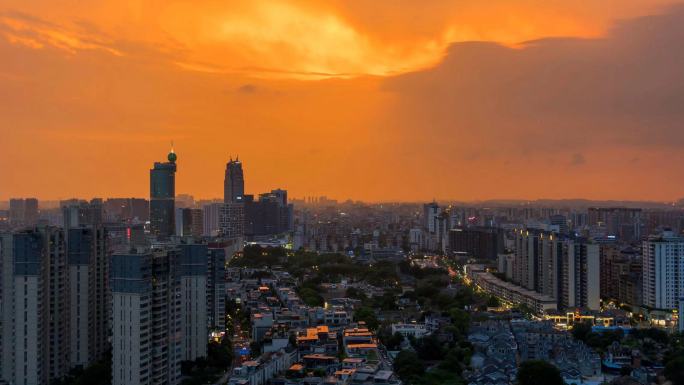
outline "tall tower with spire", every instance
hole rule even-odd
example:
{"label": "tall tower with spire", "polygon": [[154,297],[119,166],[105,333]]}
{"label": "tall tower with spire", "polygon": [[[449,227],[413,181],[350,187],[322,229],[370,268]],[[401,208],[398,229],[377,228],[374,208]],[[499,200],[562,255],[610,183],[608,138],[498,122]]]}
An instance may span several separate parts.
{"label": "tall tower with spire", "polygon": [[155,162],[153,167],[150,171],[150,221],[151,233],[162,239],[163,239],[175,234],[175,174],[177,169],[176,165],[177,157],[172,144],[172,148],[167,157],[168,162]]}
{"label": "tall tower with spire", "polygon": [[240,162],[238,156],[234,161],[231,156],[226,166],[224,181],[224,203],[239,203],[243,202],[244,194],[244,176],[241,162]]}

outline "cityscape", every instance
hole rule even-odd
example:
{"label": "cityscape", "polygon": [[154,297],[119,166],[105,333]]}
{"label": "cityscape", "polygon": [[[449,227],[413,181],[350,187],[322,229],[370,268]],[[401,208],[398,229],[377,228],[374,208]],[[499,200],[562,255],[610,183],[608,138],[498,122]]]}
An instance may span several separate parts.
{"label": "cityscape", "polygon": [[684,385],[684,175],[682,146],[684,5],[668,0],[540,2],[522,0],[393,2],[284,1],[40,2],[7,1],[0,9],[0,152],[0,385]]}

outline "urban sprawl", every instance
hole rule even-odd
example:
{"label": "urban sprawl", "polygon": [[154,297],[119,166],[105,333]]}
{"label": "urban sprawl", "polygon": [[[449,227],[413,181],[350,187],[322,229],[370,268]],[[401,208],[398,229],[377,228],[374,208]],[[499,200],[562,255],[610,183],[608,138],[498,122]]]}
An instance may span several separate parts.
{"label": "urban sprawl", "polygon": [[684,270],[684,203],[557,201],[387,203],[339,202],[323,197],[291,199],[283,188],[254,196],[246,193],[242,161],[231,158],[226,166],[223,199],[201,201],[174,191],[179,159],[173,151],[150,170],[150,198],[75,199],[52,202],[20,197],[0,204],[0,385],[76,384],[383,385],[416,384],[524,385],[542,384],[684,384]]}

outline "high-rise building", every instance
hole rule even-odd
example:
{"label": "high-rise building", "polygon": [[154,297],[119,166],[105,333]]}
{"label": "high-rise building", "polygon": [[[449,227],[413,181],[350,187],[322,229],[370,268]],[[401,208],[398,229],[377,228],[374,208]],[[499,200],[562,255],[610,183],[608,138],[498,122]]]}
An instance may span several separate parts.
{"label": "high-rise building", "polygon": [[219,233],[219,224],[220,208],[225,204],[221,203],[211,203],[203,206],[203,236],[217,236]]}
{"label": "high-rise building", "polygon": [[60,379],[67,374],[70,366],[70,334],[68,270],[63,230],[55,227],[40,227],[0,236],[0,266],[1,278],[0,298],[2,321],[0,337],[0,377],[7,383],[20,385],[47,384],[54,380]]}
{"label": "high-rise building", "polygon": [[587,243],[579,241],[568,240],[563,243],[561,275],[561,299],[559,305],[564,308],[581,308],[593,310],[600,310],[600,268],[599,245]]}
{"label": "high-rise building", "polygon": [[38,200],[35,198],[25,198],[24,219],[24,223],[29,226],[32,226],[38,223],[39,215]]}
{"label": "high-rise building", "polygon": [[111,261],[112,319],[112,385],[164,384],[175,385],[180,382],[180,363],[182,359],[181,291],[178,267],[178,252],[174,249],[169,250],[139,251],[134,253],[114,254]]}
{"label": "high-rise building", "polygon": [[176,235],[183,237],[201,237],[204,233],[203,210],[190,208],[177,208],[175,217]]}
{"label": "high-rise building", "polygon": [[224,203],[239,203],[243,201],[244,195],[244,177],[242,164],[238,159],[232,160],[232,157],[226,165],[224,181]]}
{"label": "high-rise building", "polygon": [[154,164],[154,168],[150,170],[150,225],[152,234],[162,239],[167,238],[175,233],[175,174],[177,169],[176,164],[177,157],[173,150],[168,155],[168,162],[163,163],[157,162]]}
{"label": "high-rise building", "polygon": [[429,234],[435,234],[437,230],[437,218],[441,211],[439,205],[435,202],[431,202],[423,206],[424,211],[423,215],[424,227]]}
{"label": "high-rise building", "polygon": [[209,327],[213,330],[218,330],[223,331],[225,328],[225,307],[226,293],[225,289],[226,281],[226,273],[225,266],[227,262],[227,258],[226,245],[216,243],[209,244],[207,264],[207,315]]}
{"label": "high-rise building", "polygon": [[558,228],[558,233],[563,234],[567,234],[568,232],[568,222],[566,217],[562,215],[557,214],[549,217],[549,224],[553,226],[557,226]]}
{"label": "high-rise building", "polygon": [[219,235],[228,239],[242,239],[245,232],[244,225],[245,227],[245,207],[246,203],[241,202],[239,203],[226,203],[218,205],[219,212],[218,217],[218,233]]}
{"label": "high-rise building", "polygon": [[287,198],[287,192],[281,189],[277,189],[267,193],[259,194],[259,200],[255,202],[252,195],[245,196],[244,201],[244,233],[246,237],[270,236],[290,231],[294,229],[293,210],[293,205],[288,203]]}
{"label": "high-rise building", "polygon": [[70,316],[70,354],[72,367],[85,367],[101,359],[107,349],[109,313],[109,275],[107,239],[105,230],[100,226],[90,226],[86,227],[72,228],[67,230],[67,253],[69,268]]}
{"label": "high-rise building", "polygon": [[[514,233],[514,254],[510,274],[513,282],[525,288],[556,299],[560,308],[582,308],[594,310],[598,310],[600,303],[600,262],[598,245],[589,243],[581,239],[561,239],[554,233],[528,229],[516,229]],[[507,268],[506,273],[510,275]]]}
{"label": "high-rise building", "polygon": [[642,214],[642,210],[637,208],[611,207],[607,208],[589,208],[588,213],[588,224],[592,226],[600,226],[605,229],[607,236],[615,236],[624,241],[633,241],[641,239]]}
{"label": "high-rise building", "polygon": [[88,202],[84,200],[80,200],[64,202],[61,205],[63,216],[64,227],[65,229],[88,225],[99,225],[103,223],[103,218],[104,214],[103,209],[103,203],[102,199],[95,198]]}
{"label": "high-rise building", "polygon": [[149,220],[150,208],[149,202],[147,199],[137,198],[109,198],[103,203],[104,207],[104,214],[106,221],[110,222],[127,221],[135,220],[136,221],[144,222]]}
{"label": "high-rise building", "polygon": [[671,310],[679,308],[680,298],[684,297],[684,252],[684,238],[676,236],[670,231],[664,231],[660,235],[654,236],[643,242],[643,305],[653,308]]}
{"label": "high-rise building", "polygon": [[23,226],[28,227],[36,225],[39,217],[38,202],[37,198],[28,198],[24,199],[15,198],[10,200],[9,205],[9,221],[12,226]]}
{"label": "high-rise building", "polygon": [[504,245],[503,232],[500,228],[490,227],[473,227],[471,228],[457,228],[449,230],[449,249],[453,252],[463,252],[467,253],[473,257],[479,259],[485,259],[496,260],[498,255],[504,251]]}
{"label": "high-rise building", "polygon": [[9,202],[9,218],[10,224],[14,225],[18,225],[24,222],[25,203],[24,199],[12,198]]}
{"label": "high-rise building", "polygon": [[207,244],[181,244],[179,258],[180,296],[181,308],[181,327],[182,337],[181,348],[183,360],[195,360],[200,357],[207,357],[208,330],[207,290],[208,248]]}

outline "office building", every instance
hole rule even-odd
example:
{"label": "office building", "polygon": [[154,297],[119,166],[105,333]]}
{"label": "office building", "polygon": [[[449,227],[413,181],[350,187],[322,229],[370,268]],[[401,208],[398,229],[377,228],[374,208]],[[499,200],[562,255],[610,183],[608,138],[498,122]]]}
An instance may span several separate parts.
{"label": "office building", "polygon": [[0,336],[0,375],[2,380],[8,383],[17,385],[48,384],[55,380],[63,378],[68,372],[70,365],[70,335],[68,270],[63,230],[55,227],[41,227],[0,236],[0,269],[2,276],[0,292],[0,301],[2,312],[2,326]]}
{"label": "office building", "polygon": [[177,169],[176,164],[177,157],[173,150],[168,155],[168,162],[163,163],[157,162],[154,164],[154,168],[150,170],[150,229],[152,234],[162,239],[167,238],[175,233],[175,174]]}
{"label": "office building", "polygon": [[238,159],[232,161],[232,157],[226,165],[224,181],[224,203],[238,203],[242,202],[245,194],[244,189],[244,177],[242,164]]}
{"label": "office building", "polygon": [[207,290],[208,248],[206,244],[182,244],[178,246],[180,250],[179,261],[181,319],[181,330],[182,334],[181,347],[183,360],[195,360],[200,357],[207,357],[208,329]]}
{"label": "office building", "polygon": [[684,250],[684,238],[676,236],[670,231],[665,231],[656,236],[651,236],[648,240],[643,242],[643,305],[653,308],[671,310],[679,308],[679,301],[684,295]]}
{"label": "office building", "polygon": [[112,385],[164,384],[175,385],[180,382],[180,363],[182,359],[181,290],[178,272],[177,250],[161,250],[145,251],[141,249],[133,253],[114,254],[111,260],[112,320]]}
{"label": "office building", "polygon": [[67,255],[69,268],[70,340],[70,366],[84,368],[102,359],[108,347],[109,297],[109,275],[107,238],[105,229],[100,226],[89,226],[67,229]]}
{"label": "office building", "polygon": [[504,245],[503,232],[500,228],[484,227],[461,228],[450,229],[449,233],[449,249],[451,252],[466,253],[476,259],[484,259],[495,260],[499,254],[504,251]]}

